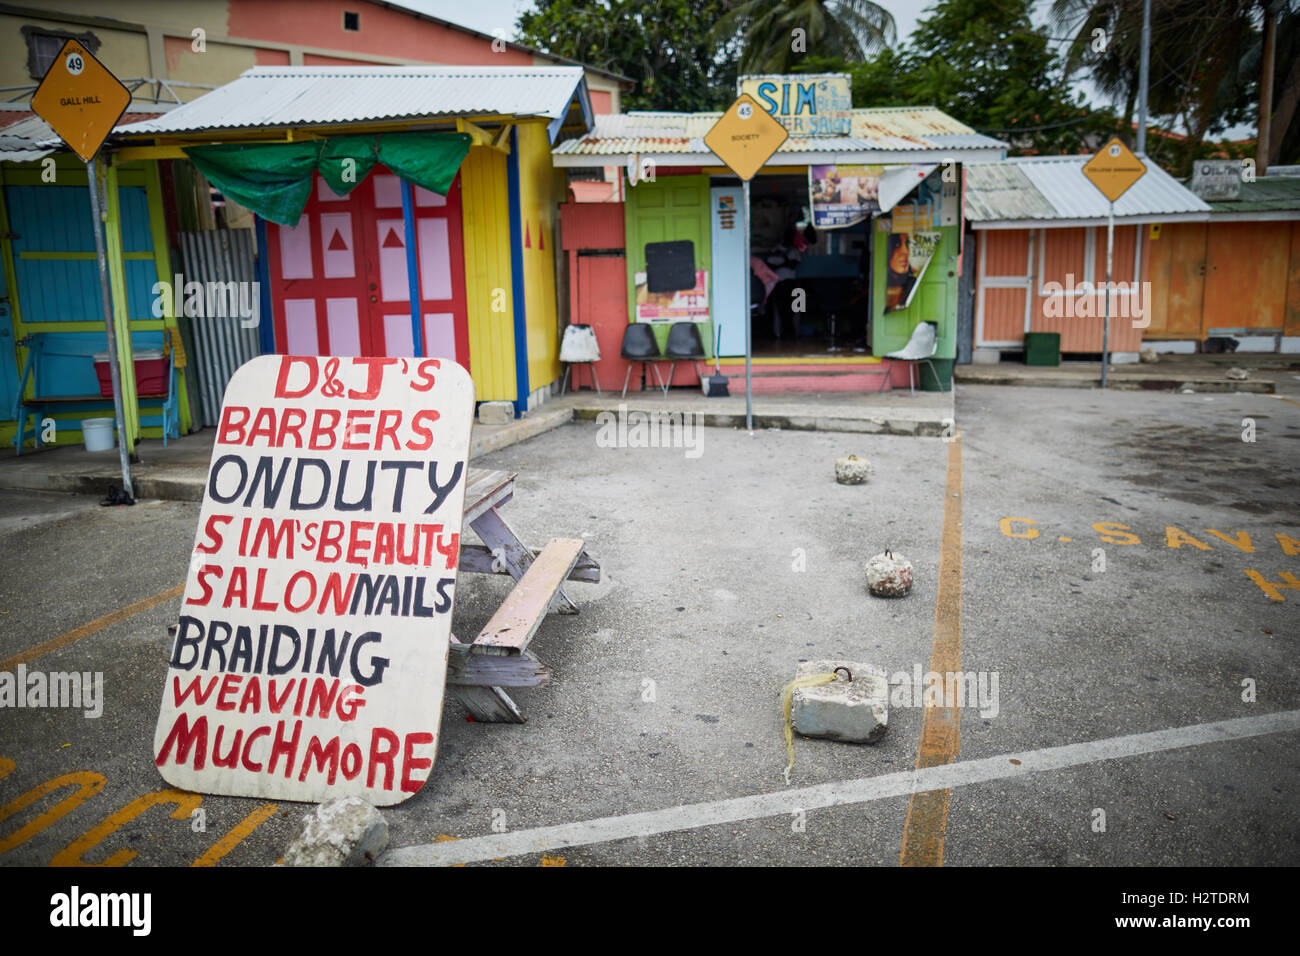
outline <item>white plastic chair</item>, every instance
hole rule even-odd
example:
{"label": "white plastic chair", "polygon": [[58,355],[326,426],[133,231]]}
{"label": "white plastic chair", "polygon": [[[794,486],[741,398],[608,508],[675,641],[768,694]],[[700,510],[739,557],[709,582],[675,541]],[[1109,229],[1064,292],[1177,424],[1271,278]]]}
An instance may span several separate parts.
{"label": "white plastic chair", "polygon": [[[915,369],[918,364],[924,363],[930,366],[932,372],[938,380],[933,364],[930,360],[937,351],[937,323],[933,321],[923,321],[915,327],[909,340],[903,348],[894,352],[885,354],[881,357],[889,362],[898,361],[908,362],[909,374],[909,385],[913,397],[915,392]],[[892,363],[889,367],[889,374],[884,375],[878,393],[892,380]]]}

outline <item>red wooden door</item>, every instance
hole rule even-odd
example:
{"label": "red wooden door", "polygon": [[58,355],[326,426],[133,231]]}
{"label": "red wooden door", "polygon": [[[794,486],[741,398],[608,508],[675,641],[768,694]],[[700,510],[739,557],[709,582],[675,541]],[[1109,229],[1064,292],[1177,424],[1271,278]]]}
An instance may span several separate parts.
{"label": "red wooden door", "polygon": [[[414,355],[405,231],[401,198],[402,181],[383,167],[379,167],[346,197],[337,196],[319,177],[297,228],[268,225],[268,249],[277,352],[351,356],[409,356]],[[414,206],[417,275],[425,356],[452,358],[468,368],[468,336],[460,210],[459,176],[445,198],[416,187]]]}

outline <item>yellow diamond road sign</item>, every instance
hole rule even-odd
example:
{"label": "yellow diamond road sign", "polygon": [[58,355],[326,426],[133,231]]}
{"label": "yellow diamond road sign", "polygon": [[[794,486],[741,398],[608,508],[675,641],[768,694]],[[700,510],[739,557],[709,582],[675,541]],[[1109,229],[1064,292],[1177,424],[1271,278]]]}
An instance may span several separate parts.
{"label": "yellow diamond road sign", "polygon": [[31,107],[83,161],[89,162],[117,123],[131,101],[131,92],[80,43],[69,39],[55,59],[32,98]]}
{"label": "yellow diamond road sign", "polygon": [[750,180],[790,135],[785,127],[761,107],[759,103],[747,94],[742,93],[704,137],[704,142],[714,154],[743,180]]}
{"label": "yellow diamond road sign", "polygon": [[1113,203],[1147,171],[1142,160],[1117,137],[1112,139],[1082,167],[1087,178]]}

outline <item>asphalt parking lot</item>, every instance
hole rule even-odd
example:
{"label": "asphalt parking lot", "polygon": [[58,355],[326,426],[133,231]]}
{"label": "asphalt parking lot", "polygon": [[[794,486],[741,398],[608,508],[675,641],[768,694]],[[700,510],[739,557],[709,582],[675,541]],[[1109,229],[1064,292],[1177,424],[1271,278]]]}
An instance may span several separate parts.
{"label": "asphalt parking lot", "polygon": [[[548,617],[533,646],[554,672],[551,683],[513,695],[530,720],[521,726],[472,723],[454,701],[445,706],[436,770],[421,792],[386,813],[394,862],[429,862],[458,842],[463,861],[489,865],[898,864],[901,854],[944,864],[1293,865],[1300,861],[1295,793],[1300,769],[1294,713],[1300,706],[1295,623],[1300,594],[1283,575],[1300,573],[1300,409],[1294,395],[1202,395],[971,386],[957,391],[958,440],[809,432],[705,429],[698,457],[677,448],[602,448],[594,424],[572,424],[475,462],[519,472],[509,519],[528,542],[579,534],[605,570],[602,583],[571,585],[580,615]],[[169,792],[150,755],[169,642],[199,506],[157,501],[117,510],[74,496],[5,495],[0,501],[0,667],[103,673],[102,717],[65,709],[0,709],[0,864],[267,865],[279,859],[305,806]],[[891,708],[888,735],[873,747],[799,739],[791,787],[787,788],[779,692],[802,658],[869,662],[896,676],[955,662],[997,693],[961,711],[958,729],[927,726],[925,709],[905,703]],[[916,565],[912,595],[887,601],[866,594],[861,565],[888,546]],[[504,597],[506,581],[488,576],[461,577],[454,630],[474,634]],[[920,763],[982,768],[936,791],[905,782]],[[835,484],[833,459],[851,452],[873,461],[872,480],[858,487]]]}

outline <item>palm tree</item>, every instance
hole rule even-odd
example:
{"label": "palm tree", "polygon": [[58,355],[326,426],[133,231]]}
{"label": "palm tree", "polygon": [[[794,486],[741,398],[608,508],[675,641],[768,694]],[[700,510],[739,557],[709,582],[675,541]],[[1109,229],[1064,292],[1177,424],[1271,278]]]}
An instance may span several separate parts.
{"label": "palm tree", "polygon": [[[1245,118],[1253,78],[1242,69],[1243,53],[1259,41],[1252,22],[1258,0],[1217,0],[1209,5],[1202,0],[1153,0],[1150,58],[1149,115],[1185,129],[1187,136],[1170,165],[1186,171],[1207,135]],[[1067,74],[1083,67],[1102,93],[1118,101],[1123,98],[1125,129],[1131,122],[1137,94],[1143,0],[1053,0],[1051,16],[1056,26],[1075,38],[1066,54]],[[1153,158],[1170,143],[1162,139],[1148,145]]]}
{"label": "palm tree", "polygon": [[740,73],[785,73],[806,53],[853,62],[862,61],[870,54],[893,44],[896,38],[896,28],[892,15],[880,5],[869,0],[742,0],[718,21],[713,35],[722,42],[738,40],[743,48],[739,64]]}

